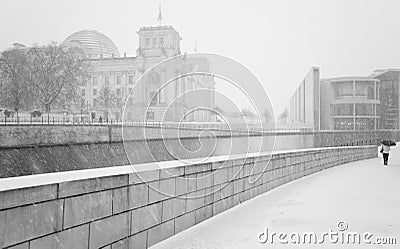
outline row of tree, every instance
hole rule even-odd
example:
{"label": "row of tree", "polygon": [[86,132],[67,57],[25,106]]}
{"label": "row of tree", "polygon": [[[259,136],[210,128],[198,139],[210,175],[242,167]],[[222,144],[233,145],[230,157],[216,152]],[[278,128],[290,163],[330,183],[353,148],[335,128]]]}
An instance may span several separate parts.
{"label": "row of tree", "polygon": [[103,112],[105,120],[109,118],[109,110],[112,109],[117,109],[119,113],[119,117],[117,118],[121,118],[124,107],[128,98],[129,94],[128,92],[121,89],[122,91],[118,93],[115,90],[108,86],[105,86],[100,89],[98,96],[96,98],[96,105],[97,109],[101,109]]}
{"label": "row of tree", "polygon": [[21,110],[31,110],[35,108],[45,109],[48,114],[53,107],[67,110],[69,106],[80,103],[82,100],[79,88],[84,85],[89,78],[90,67],[90,63],[84,59],[84,55],[78,50],[71,48],[67,48],[56,43],[52,43],[46,46],[37,46],[9,49],[0,53],[0,105],[11,109],[18,113]]}

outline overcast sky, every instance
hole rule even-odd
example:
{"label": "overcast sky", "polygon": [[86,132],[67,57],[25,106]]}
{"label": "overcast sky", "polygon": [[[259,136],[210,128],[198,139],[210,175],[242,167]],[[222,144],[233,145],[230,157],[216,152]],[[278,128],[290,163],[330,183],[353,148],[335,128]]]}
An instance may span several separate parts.
{"label": "overcast sky", "polygon": [[10,47],[12,43],[17,42],[29,45],[34,43],[45,44],[51,41],[63,41],[69,34],[84,29],[95,29],[109,36],[116,44],[121,54],[135,55],[138,44],[137,30],[143,26],[157,25],[158,5],[162,6],[163,24],[171,25],[177,29],[183,38],[181,45],[182,51],[193,52],[197,40],[198,52],[210,52],[223,55],[238,61],[250,69],[263,84],[271,100],[277,115],[283,110],[294,90],[312,66],[318,66],[321,70],[321,78],[350,75],[368,75],[378,68],[400,68],[400,0],[281,0],[272,1],[264,0],[255,1],[247,0],[128,0],[92,0],[88,1],[68,0],[59,1],[55,0],[0,0],[0,50]]}

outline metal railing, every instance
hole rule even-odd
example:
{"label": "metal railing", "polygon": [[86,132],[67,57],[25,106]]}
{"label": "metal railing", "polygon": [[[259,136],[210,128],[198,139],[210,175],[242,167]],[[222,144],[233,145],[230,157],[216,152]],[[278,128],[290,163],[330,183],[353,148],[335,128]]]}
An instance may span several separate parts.
{"label": "metal railing", "polygon": [[307,128],[262,128],[258,126],[254,126],[242,124],[232,124],[228,125],[216,122],[176,122],[146,121],[135,121],[115,119],[104,119],[102,120],[94,119],[66,118],[54,117],[43,115],[44,116],[32,118],[34,117],[27,118],[25,117],[20,118],[14,117],[4,117],[0,118],[0,126],[37,125],[41,125],[45,126],[52,125],[63,125],[86,126],[133,126],[144,127],[165,128],[193,130],[216,130],[223,131],[259,133],[261,132],[266,133],[271,132],[275,133],[304,132],[313,132],[313,129]]}

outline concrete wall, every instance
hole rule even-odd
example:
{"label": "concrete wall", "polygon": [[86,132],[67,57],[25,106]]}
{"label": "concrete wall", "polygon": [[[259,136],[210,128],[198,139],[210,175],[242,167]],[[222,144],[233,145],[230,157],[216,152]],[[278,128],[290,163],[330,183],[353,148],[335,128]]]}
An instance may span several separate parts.
{"label": "concrete wall", "polygon": [[[202,125],[198,125],[197,129],[183,129],[179,130],[175,128],[167,128],[135,126],[130,126],[112,125],[108,126],[104,125],[54,125],[8,125],[4,126],[0,126],[0,147],[11,147],[35,145],[73,144],[82,143],[119,142],[123,140],[127,141],[136,140],[167,138],[175,138],[179,136],[184,137],[192,137],[197,136],[202,133]],[[230,133],[221,130],[216,132],[217,135],[225,135]],[[245,132],[232,132],[235,134],[240,134]]]}
{"label": "concrete wall", "polygon": [[[57,145],[66,145],[71,146],[76,144],[115,143],[126,141],[165,140],[165,139],[188,138],[208,137],[211,133],[209,132],[204,132],[203,125],[199,125],[194,129],[181,129],[171,128],[147,127],[131,126],[123,127],[119,125],[109,126],[104,126],[46,125],[18,125],[16,126],[9,125],[5,126],[0,126],[0,148],[14,148],[38,146]],[[270,132],[262,134],[254,132],[251,136],[262,136],[314,135],[317,141],[314,147],[334,146],[339,145],[350,144],[358,140],[384,139],[391,139],[396,141],[400,138],[399,134],[400,130],[382,130],[380,131],[331,131],[309,132]],[[219,137],[234,136],[246,136],[249,134],[244,131],[227,131],[215,129],[213,131],[214,135]],[[359,134],[366,134],[361,136]]]}
{"label": "concrete wall", "polygon": [[[194,138],[178,139],[174,138],[168,139],[156,139],[129,141],[124,143],[120,142],[114,142],[76,143],[56,145],[48,145],[0,148],[0,178],[56,172],[116,166],[134,164],[181,159],[198,158],[231,154],[240,154],[250,152],[269,152],[273,150],[281,150],[320,147],[378,144],[380,140],[387,139],[400,141],[399,131],[339,131],[329,132],[292,133],[282,133],[274,137],[272,133],[264,136],[252,136],[248,137],[242,136],[210,138]],[[158,134],[153,131],[153,135]],[[118,139],[118,135],[113,137]]]}
{"label": "concrete wall", "polygon": [[334,128],[333,124],[331,121],[331,104],[335,99],[333,86],[329,83],[327,82],[321,81],[320,86],[320,96],[324,96],[320,99],[320,130],[333,130]]}
{"label": "concrete wall", "polygon": [[319,130],[319,68],[312,67],[303,80],[291,98],[289,107],[288,112],[288,123],[298,124],[300,128],[301,127],[306,128],[310,128],[314,130]]}
{"label": "concrete wall", "polygon": [[99,248],[115,249],[119,248],[146,248],[243,202],[285,183],[336,165],[377,156],[377,146],[327,148],[280,152],[272,154],[252,154],[247,156],[213,157],[202,163],[163,162],[158,164],[116,167],[105,169],[95,169],[12,178],[0,180],[0,248],[16,248],[35,249],[60,248],[88,249]]}

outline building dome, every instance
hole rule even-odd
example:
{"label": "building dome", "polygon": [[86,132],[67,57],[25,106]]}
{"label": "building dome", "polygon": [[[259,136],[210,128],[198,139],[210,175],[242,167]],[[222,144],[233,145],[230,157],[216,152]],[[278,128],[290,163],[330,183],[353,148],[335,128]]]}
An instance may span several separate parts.
{"label": "building dome", "polygon": [[99,58],[103,57],[105,58],[116,57],[120,57],[119,52],[114,42],[110,38],[103,34],[95,30],[83,30],[74,33],[70,35],[63,41],[63,45],[70,47],[75,47],[79,48],[90,58]]}

